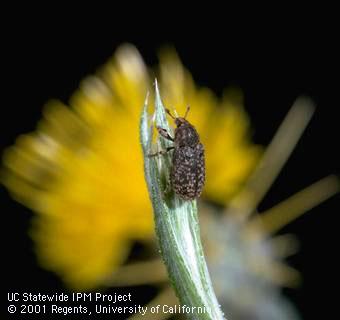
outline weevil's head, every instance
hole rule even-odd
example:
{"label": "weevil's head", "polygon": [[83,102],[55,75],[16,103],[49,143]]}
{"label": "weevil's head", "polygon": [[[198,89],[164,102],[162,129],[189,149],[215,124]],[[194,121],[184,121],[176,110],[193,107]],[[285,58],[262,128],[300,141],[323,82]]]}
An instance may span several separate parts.
{"label": "weevil's head", "polygon": [[199,144],[199,137],[197,132],[195,128],[184,118],[179,117],[175,119],[175,123],[177,127],[175,131],[175,144],[180,147],[185,146],[195,146],[198,142]]}
{"label": "weevil's head", "polygon": [[186,124],[188,125],[189,124],[187,120],[185,118],[181,117],[176,117],[174,121],[177,127],[179,127]]}

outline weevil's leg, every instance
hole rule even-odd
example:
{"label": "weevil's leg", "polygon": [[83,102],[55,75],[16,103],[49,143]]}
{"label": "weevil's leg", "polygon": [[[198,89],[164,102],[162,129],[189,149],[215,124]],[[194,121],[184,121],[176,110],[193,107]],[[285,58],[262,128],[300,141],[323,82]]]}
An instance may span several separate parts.
{"label": "weevil's leg", "polygon": [[166,129],[162,128],[157,126],[158,133],[163,137],[166,139],[167,139],[173,142],[174,140],[169,134]]}
{"label": "weevil's leg", "polygon": [[153,154],[149,154],[148,157],[152,157],[160,155],[164,155],[171,150],[175,148],[173,146],[171,147],[167,147],[166,150],[162,150],[157,152]]}

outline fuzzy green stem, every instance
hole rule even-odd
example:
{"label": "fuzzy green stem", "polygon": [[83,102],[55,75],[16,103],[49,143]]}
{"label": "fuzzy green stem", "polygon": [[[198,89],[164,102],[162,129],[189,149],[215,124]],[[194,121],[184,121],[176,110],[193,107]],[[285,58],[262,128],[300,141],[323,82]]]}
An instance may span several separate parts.
{"label": "fuzzy green stem", "polygon": [[[171,281],[182,306],[187,306],[191,312],[185,313],[189,319],[202,320],[218,320],[224,318],[213,289],[205,260],[201,243],[196,201],[183,201],[172,192],[168,194],[164,189],[168,189],[171,160],[170,155],[149,157],[149,154],[153,153],[152,144],[153,125],[161,126],[170,133],[174,132],[167,121],[156,81],[155,104],[155,112],[151,122],[149,122],[148,107],[148,99],[147,99],[142,113],[140,129],[141,141],[143,149],[145,176],[154,211],[155,224],[161,253]],[[158,138],[157,141],[159,149],[164,150],[172,144],[164,138]]]}

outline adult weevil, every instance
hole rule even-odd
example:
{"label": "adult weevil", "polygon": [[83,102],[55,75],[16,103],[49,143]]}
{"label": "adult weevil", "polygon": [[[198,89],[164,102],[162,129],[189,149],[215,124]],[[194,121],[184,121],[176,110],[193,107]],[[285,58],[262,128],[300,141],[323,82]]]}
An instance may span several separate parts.
{"label": "adult weevil", "polygon": [[164,138],[171,141],[175,144],[165,150],[149,155],[154,156],[161,154],[164,154],[173,149],[171,172],[170,170],[170,179],[173,190],[179,197],[185,200],[193,200],[197,198],[201,195],[205,180],[205,165],[204,148],[200,141],[199,136],[194,126],[186,120],[190,107],[188,106],[184,117],[174,117],[168,109],[165,110],[175,122],[176,126],[174,138],[163,128],[157,127],[159,134]]}

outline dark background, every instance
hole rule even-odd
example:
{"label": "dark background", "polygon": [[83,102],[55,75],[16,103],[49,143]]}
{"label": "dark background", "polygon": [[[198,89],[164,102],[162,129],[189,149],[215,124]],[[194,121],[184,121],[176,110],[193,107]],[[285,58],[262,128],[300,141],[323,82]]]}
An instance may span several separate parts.
{"label": "dark background", "polygon": [[[252,120],[255,142],[264,145],[268,143],[296,97],[302,93],[311,96],[317,104],[317,110],[303,137],[271,190],[261,205],[262,210],[272,205],[325,176],[332,173],[339,173],[339,74],[338,53],[333,35],[306,27],[299,31],[282,28],[264,36],[262,30],[249,30],[242,32],[236,25],[232,31],[223,29],[219,34],[202,31],[185,32],[180,41],[178,37],[169,37],[163,40],[140,37],[123,37],[107,28],[101,30],[85,29],[81,26],[62,32],[48,23],[40,25],[36,28],[25,26],[17,32],[12,30],[3,39],[3,52],[2,69],[1,148],[11,145],[19,134],[32,131],[41,116],[42,107],[49,98],[57,98],[66,102],[83,77],[92,73],[110,57],[117,46],[123,42],[130,42],[136,45],[149,65],[157,63],[156,50],[163,44],[171,44],[175,46],[184,64],[192,73],[197,83],[211,88],[219,95],[227,85],[238,85],[244,91],[246,108]],[[334,261],[338,258],[338,216],[340,205],[340,197],[336,196],[317,207],[286,227],[281,231],[296,234],[301,241],[301,248],[298,254],[289,259],[290,264],[302,273],[304,281],[302,287],[296,290],[285,290],[287,294],[297,307],[304,318],[308,319],[317,314],[322,314],[325,318],[337,312],[336,283],[338,279],[338,268]],[[0,190],[2,219],[2,282],[6,284],[6,291],[51,292],[65,291],[57,277],[37,266],[30,239],[27,235],[31,212],[11,199],[2,185]],[[149,295],[155,293],[149,288],[141,288],[135,293],[141,296],[139,303],[147,302],[148,296],[141,293],[146,289]]]}

